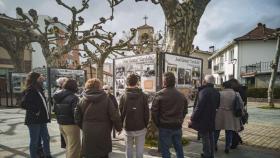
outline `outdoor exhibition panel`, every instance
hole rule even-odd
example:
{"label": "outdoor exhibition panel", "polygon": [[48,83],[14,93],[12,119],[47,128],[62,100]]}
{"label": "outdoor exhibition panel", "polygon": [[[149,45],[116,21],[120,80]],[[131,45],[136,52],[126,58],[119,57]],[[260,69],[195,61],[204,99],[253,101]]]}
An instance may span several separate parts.
{"label": "outdoor exhibition panel", "polygon": [[134,73],[138,74],[140,82],[139,83],[139,87],[140,85],[143,90],[143,91],[149,94],[157,92],[156,91],[156,54],[149,54],[147,55],[143,55],[135,56],[120,58],[114,60],[114,85],[115,95],[118,99],[124,92],[126,87],[126,78],[129,74]]}
{"label": "outdoor exhibition panel", "polygon": [[175,54],[167,53],[161,53],[157,54],[148,54],[114,59],[114,91],[117,99],[124,93],[126,86],[126,78],[129,74],[134,73],[139,74],[140,81],[138,86],[142,88],[145,93],[149,94],[150,98],[150,102],[156,91],[162,88],[162,74],[165,72],[173,72],[175,76],[176,80],[176,86],[185,96],[191,95],[193,89],[194,89],[201,85],[202,75],[202,71],[203,63],[202,59],[183,56]]}
{"label": "outdoor exhibition panel", "polygon": [[[59,77],[64,77],[71,78],[77,81],[80,93],[82,91],[85,81],[85,71],[83,70],[62,69],[52,68],[36,68],[31,71],[36,72],[42,74],[46,79],[43,84],[44,89],[46,89],[45,94],[45,96],[49,98],[56,91],[58,87],[56,81]],[[11,96],[13,97],[13,94],[19,94],[26,88],[25,86],[25,82],[28,74],[26,73],[17,73],[11,72],[10,75],[9,85],[10,85],[9,91],[11,92]]]}
{"label": "outdoor exhibition panel", "polygon": [[165,53],[164,56],[164,72],[173,72],[176,78],[176,87],[181,88],[186,88],[184,87],[190,88],[200,86],[202,77],[202,59],[196,58],[187,57],[178,55]]}

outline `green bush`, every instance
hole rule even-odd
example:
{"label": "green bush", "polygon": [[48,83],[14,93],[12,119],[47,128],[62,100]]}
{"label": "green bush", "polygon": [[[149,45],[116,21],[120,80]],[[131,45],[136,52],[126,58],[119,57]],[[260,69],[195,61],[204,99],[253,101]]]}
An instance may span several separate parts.
{"label": "green bush", "polygon": [[[247,91],[247,97],[260,98],[267,98],[267,88],[249,88]],[[274,88],[274,99],[280,99],[280,88]]]}

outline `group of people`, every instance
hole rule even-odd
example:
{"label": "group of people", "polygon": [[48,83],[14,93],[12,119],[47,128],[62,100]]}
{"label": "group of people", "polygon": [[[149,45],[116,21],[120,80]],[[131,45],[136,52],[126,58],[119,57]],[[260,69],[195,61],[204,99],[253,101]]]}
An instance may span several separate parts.
{"label": "group of people", "polygon": [[[214,87],[215,78],[210,75],[206,75],[203,81],[203,85],[199,89],[198,95],[194,105],[195,107],[189,123],[189,127],[194,129],[198,131],[198,135],[202,138],[203,150],[201,157],[206,158],[214,158],[214,152],[218,150],[217,144],[221,130],[225,130],[225,148],[224,152],[228,154],[230,149],[235,149],[241,139],[240,137],[238,138],[232,137],[236,135],[239,136],[238,133],[239,131],[243,130],[243,123],[241,117],[245,115],[245,107],[247,102],[246,97],[245,91],[236,79],[232,79],[227,81],[222,84],[223,88],[220,92],[216,89]],[[240,115],[236,115],[235,106],[238,104],[240,107]],[[234,144],[235,139],[240,139]]]}
{"label": "group of people", "polygon": [[[133,146],[135,143],[136,149],[136,158],[143,158],[145,138],[150,117],[157,127],[159,131],[159,149],[163,158],[170,158],[171,156],[169,149],[172,145],[176,152],[177,158],[183,158],[184,154],[182,144],[182,127],[185,117],[188,112],[188,102],[185,96],[178,91],[175,87],[176,78],[172,72],[168,72],[163,75],[163,89],[157,92],[153,99],[150,110],[148,103],[148,97],[139,86],[139,79],[137,74],[130,74],[126,79],[127,86],[118,103],[115,98],[110,92],[110,87],[106,85],[102,87],[102,82],[96,78],[90,79],[85,83],[84,91],[78,95],[78,88],[77,81],[67,78],[61,78],[57,80],[59,88],[54,94],[52,98],[54,103],[54,110],[61,134],[62,142],[64,142],[66,149],[66,158],[108,158],[109,154],[112,150],[112,142],[111,133],[113,129],[119,134],[124,130],[126,157],[133,158]],[[242,124],[239,117],[236,117],[233,113],[233,105],[236,99],[242,104],[240,109],[244,110],[244,100],[237,80],[233,80],[223,83],[224,89],[219,92],[214,87],[214,77],[210,75],[206,75],[203,81],[203,86],[199,90],[194,110],[189,123],[189,127],[197,130],[202,139],[203,147],[203,153],[201,156],[205,158],[213,158],[220,132],[220,130],[225,130],[226,134],[226,139],[225,152],[228,153],[231,146],[232,137],[234,133],[242,130]],[[36,158],[41,156],[45,158],[51,158],[50,145],[50,137],[48,131],[47,124],[51,118],[43,90],[43,84],[44,78],[40,73],[32,72],[28,74],[26,85],[26,89],[23,93],[22,98],[21,105],[26,111],[25,123],[29,129],[30,139],[30,154],[31,158]]]}
{"label": "group of people", "polygon": [[[164,88],[155,95],[151,109],[151,115],[148,103],[148,97],[139,86],[139,77],[135,74],[130,74],[126,80],[127,87],[124,94],[120,97],[119,104],[111,93],[108,86],[102,86],[101,81],[95,78],[88,80],[85,84],[84,90],[81,95],[77,95],[78,89],[77,83],[74,79],[61,78],[57,81],[60,88],[53,95],[54,108],[53,110],[56,116],[63,142],[65,142],[67,158],[77,158],[81,157],[88,158],[108,158],[109,154],[112,150],[112,142],[111,133],[114,128],[119,134],[124,130],[126,157],[133,158],[133,146],[135,143],[136,149],[136,158],[143,158],[145,139],[148,124],[151,116],[156,125],[159,129],[159,144],[161,153],[164,158],[170,158],[169,148],[173,145],[176,151],[177,157],[184,158],[183,148],[181,143],[182,137],[182,124],[187,113],[188,101],[175,87],[175,76],[171,72],[164,74]],[[29,149],[31,158],[36,158],[42,156],[46,158],[51,158],[50,145],[50,137],[48,131],[47,124],[51,118],[43,90],[43,84],[44,78],[41,74],[34,72],[30,72],[27,77],[26,85],[26,89],[23,93],[22,98],[21,105],[26,111],[25,123],[29,129],[30,139]],[[42,151],[43,155],[37,153],[42,145]],[[82,131],[82,141],[81,135],[80,131]]]}

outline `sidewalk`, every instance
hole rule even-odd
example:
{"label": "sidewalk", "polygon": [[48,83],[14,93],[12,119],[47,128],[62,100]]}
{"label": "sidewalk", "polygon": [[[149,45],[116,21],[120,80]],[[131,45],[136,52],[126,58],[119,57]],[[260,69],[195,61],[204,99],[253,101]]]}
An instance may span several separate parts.
{"label": "sidewalk", "polygon": [[[272,110],[256,108],[260,106],[260,104],[256,103],[250,102],[249,104],[248,102],[249,123],[245,125],[245,129],[240,134],[243,140],[243,143],[246,145],[257,147],[270,149],[275,150],[280,152],[280,110]],[[187,128],[187,121],[189,118],[191,114],[188,114],[183,126],[184,130],[184,136],[185,136],[192,139],[192,140],[196,140],[197,138],[197,132],[191,129]],[[224,132],[221,132],[220,140],[224,141]],[[189,109],[190,112],[193,109]]]}
{"label": "sidewalk", "polygon": [[[28,147],[29,141],[28,128],[23,124],[24,118],[24,111],[20,109],[0,109],[0,158],[23,158],[29,156],[29,151]],[[280,157],[279,151],[270,150],[247,146],[241,145],[237,150],[231,150],[229,156],[223,152],[224,144],[223,142],[219,142],[219,150],[216,154],[216,158],[224,158],[222,157],[231,158],[268,158],[276,158]],[[48,125],[49,131],[51,138],[51,149],[52,153],[55,158],[65,158],[65,150],[60,148],[60,138],[58,124],[54,121]],[[200,142],[194,141],[191,141],[191,143],[184,147],[185,157],[188,158],[199,158],[201,151],[202,147]],[[125,158],[124,149],[125,151],[124,141],[113,141],[113,151],[110,156],[112,158]],[[155,158],[159,156],[151,156],[151,149],[145,148],[145,158]],[[196,136],[194,132],[186,136],[194,140],[195,140]],[[173,153],[173,158],[174,156],[174,150]],[[188,132],[183,133],[187,134]],[[183,129],[187,131],[187,129]]]}

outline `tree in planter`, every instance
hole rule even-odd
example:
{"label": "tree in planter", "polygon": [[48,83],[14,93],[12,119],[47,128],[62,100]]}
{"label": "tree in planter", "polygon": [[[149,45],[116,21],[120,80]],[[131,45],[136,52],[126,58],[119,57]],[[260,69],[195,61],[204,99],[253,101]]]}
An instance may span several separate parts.
{"label": "tree in planter", "polygon": [[[151,0],[152,3],[156,4],[160,4],[163,10],[165,16],[167,29],[167,33],[166,52],[175,53],[188,56],[192,49],[193,40],[196,34],[200,19],[206,7],[210,0],[184,0],[183,2],[179,2],[179,0]],[[134,0],[137,2],[142,0]],[[147,1],[149,0],[144,0]]]}
{"label": "tree in planter", "polygon": [[[164,51],[188,56],[192,49],[193,40],[196,34],[200,19],[206,7],[210,0],[184,0],[183,2],[179,2],[179,0],[150,0],[154,4],[160,4],[163,10],[165,16],[167,31],[167,36],[165,40],[165,49]],[[151,121],[148,127],[148,131],[146,137],[152,140],[157,140],[157,129]],[[137,2],[142,0],[134,0]],[[147,1],[149,0],[144,0]]]}
{"label": "tree in planter", "polygon": [[267,90],[268,96],[268,103],[270,107],[274,108],[273,96],[273,92],[274,90],[276,77],[278,72],[278,68],[280,55],[280,29],[277,29],[277,33],[276,31],[275,35],[277,38],[276,53],[275,58],[272,63],[271,68],[272,68],[272,72],[269,84],[268,91]]}
{"label": "tree in planter", "polygon": [[102,27],[99,27],[98,31],[94,32],[100,36],[93,40],[91,39],[88,40],[88,44],[94,49],[90,50],[87,44],[82,45],[84,46],[84,50],[86,54],[84,57],[87,57],[96,64],[96,68],[97,78],[101,80],[103,83],[103,66],[105,62],[106,59],[112,54],[117,54],[124,55],[119,52],[122,51],[126,51],[131,49],[131,45],[130,43],[135,36],[136,34],[136,29],[131,28],[131,36],[126,41],[122,40],[119,40],[115,45],[114,40],[114,38],[116,34],[117,33],[108,32],[102,29]]}

